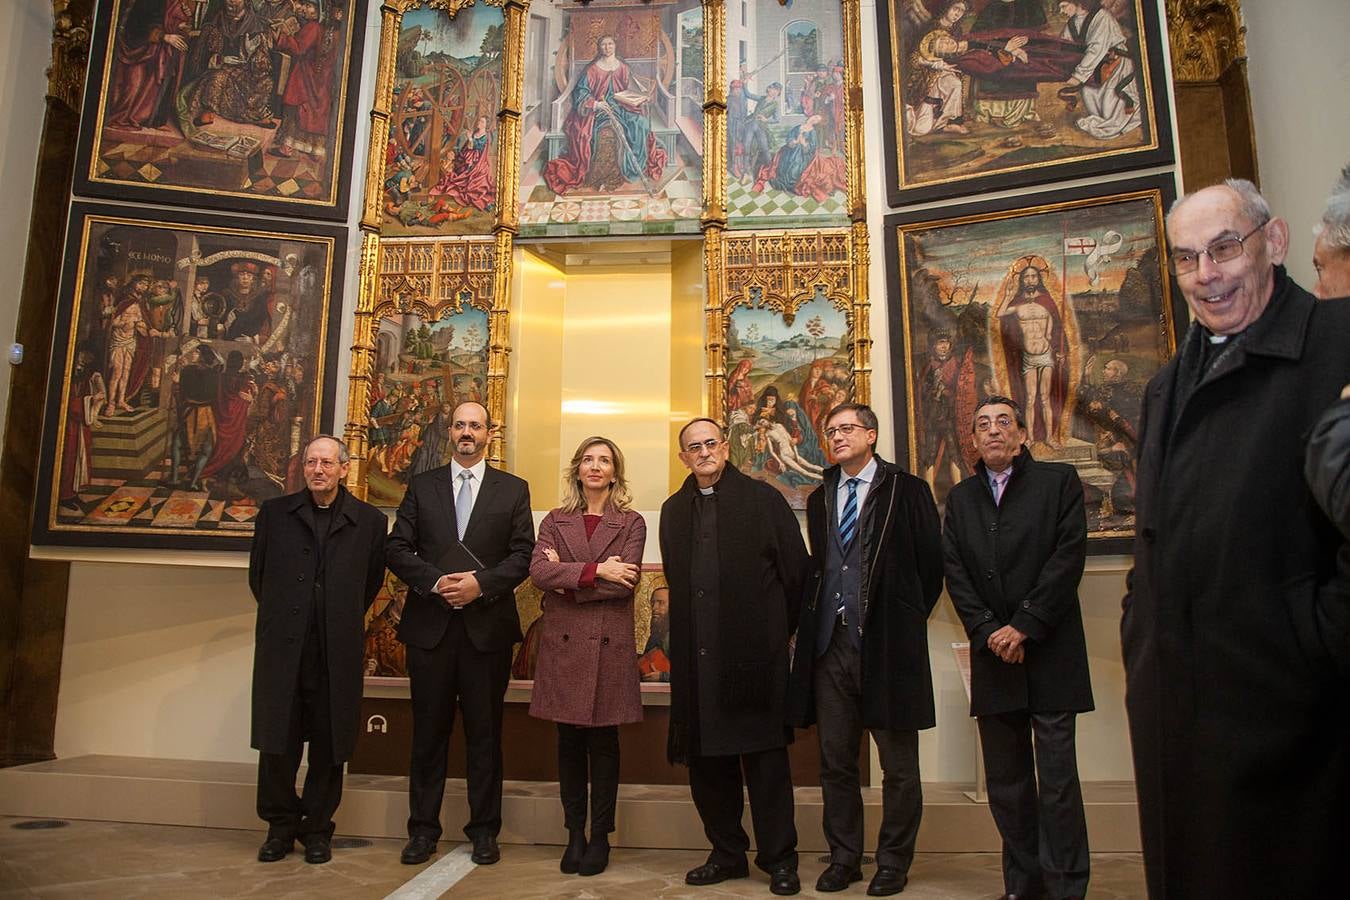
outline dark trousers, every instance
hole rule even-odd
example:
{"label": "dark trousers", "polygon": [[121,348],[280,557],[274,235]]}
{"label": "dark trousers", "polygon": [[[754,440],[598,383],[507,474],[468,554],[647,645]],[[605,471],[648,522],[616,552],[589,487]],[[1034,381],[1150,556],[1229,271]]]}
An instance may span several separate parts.
{"label": "dark trousers", "polygon": [[[831,862],[853,868],[859,867],[863,856],[864,805],[861,794],[858,758],[863,735],[861,657],[844,626],[836,624],[829,646],[816,663],[814,677],[815,702],[821,761],[823,827],[831,852]],[[876,864],[898,868],[907,873],[912,862],[922,814],[922,793],[919,768],[917,731],[871,729],[883,771],[882,796],[882,820],[878,838]]]}
{"label": "dark trousers", "polygon": [[410,680],[413,726],[408,834],[438,840],[441,834],[440,813],[445,787],[449,743],[457,706],[462,712],[467,754],[467,788],[470,818],[463,831],[471,840],[481,835],[496,837],[501,827],[502,762],[501,737],[504,697],[510,669],[510,649],[480,652],[470,642],[461,614],[455,612],[440,643],[431,651],[407,645],[407,664]]}
{"label": "dark trousers", "polygon": [[1061,898],[1086,894],[1089,878],[1089,853],[1084,809],[1076,762],[1074,713],[1030,713],[1021,711],[977,718],[986,772],[990,809],[1003,840],[1003,866],[1006,891],[1020,896]]}
{"label": "dark trousers", "polygon": [[591,835],[607,835],[613,832],[619,779],[619,739],[618,726],[584,727],[558,723],[558,761],[560,797],[564,811],[565,826],[570,832],[584,829],[587,817],[588,783],[592,826]]}
{"label": "dark trousers", "polygon": [[797,857],[792,782],[786,746],[751,753],[721,756],[691,756],[689,766],[691,793],[712,849],[707,861],[732,868],[744,866],[749,839],[742,826],[744,788],[748,788],[756,847],[755,864],[767,873],[784,866],[796,869]]}
{"label": "dark trousers", "polygon": [[[316,639],[312,635],[305,643],[291,709],[285,753],[260,753],[257,784],[257,814],[268,823],[268,838],[299,839],[303,842],[315,836],[330,838],[334,830],[333,816],[339,806],[343,785],[344,763],[333,761],[329,690],[326,667]],[[307,737],[309,745],[308,767],[301,796],[295,795],[296,778]]]}

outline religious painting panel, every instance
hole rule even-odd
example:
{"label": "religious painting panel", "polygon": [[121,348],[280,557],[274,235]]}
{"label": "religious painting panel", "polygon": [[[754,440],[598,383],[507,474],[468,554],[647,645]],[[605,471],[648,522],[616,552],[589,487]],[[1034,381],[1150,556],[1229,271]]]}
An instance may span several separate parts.
{"label": "religious painting panel", "polygon": [[698,0],[598,0],[585,4],[540,0],[531,4],[526,46],[533,55],[524,64],[525,73],[544,72],[538,79],[528,76],[521,138],[520,237],[631,234],[697,233],[702,212],[704,67],[703,10]]}
{"label": "religious painting panel", "polygon": [[1133,535],[1136,442],[1144,385],[1175,350],[1177,324],[1185,322],[1184,306],[1166,274],[1162,212],[1175,194],[1171,180],[1158,177],[918,213],[894,215],[887,220],[891,337],[895,355],[896,444],[900,461],[930,484],[940,505],[953,485],[973,473],[977,458],[970,425],[980,398],[995,394],[1014,398],[1026,414],[1030,452],[1039,459],[1075,465],[1084,486],[1092,553],[1126,552]]}
{"label": "religious painting panel", "polygon": [[888,198],[892,206],[1169,163],[1173,157],[1157,4],[1143,0],[887,0],[877,5],[879,34],[888,163]]}
{"label": "religious painting panel", "polygon": [[846,80],[842,8],[838,0],[798,0],[793,4],[731,2],[726,16],[727,88],[726,186],[728,219],[730,227],[784,227],[843,224],[848,220],[846,132]]}
{"label": "religious painting panel", "polygon": [[402,12],[393,67],[393,88],[384,165],[382,236],[490,234],[497,218],[497,179],[499,148],[498,113],[502,104],[503,54],[506,28],[501,5],[478,2],[455,9],[414,6]]}
{"label": "religious painting panel", "polygon": [[122,207],[75,203],[70,219],[46,415],[34,540],[38,544],[246,550],[260,503],[303,487],[301,451],[310,437],[331,428],[345,234],[337,225],[270,230],[240,219],[177,212],[133,213]]}
{"label": "religious painting panel", "polygon": [[369,393],[370,404],[367,434],[367,501],[380,507],[397,508],[411,477],[450,462],[451,449],[449,433],[453,410],[460,402],[473,401],[486,404],[488,363],[488,311],[466,303],[458,307],[443,306],[434,320],[414,313],[390,313],[379,316],[375,339],[376,349]]}
{"label": "religious painting panel", "polygon": [[100,4],[93,40],[75,176],[74,193],[108,198],[338,220],[346,218],[366,0],[110,0]]}
{"label": "religious painting panel", "polygon": [[848,231],[729,233],[723,239],[722,331],[724,351],[723,378],[714,377],[710,408],[720,410],[730,446],[730,463],[751,477],[768,482],[782,492],[794,509],[805,509],[807,496],[823,481],[823,470],[833,463],[824,435],[825,421],[837,404],[858,400],[859,342],[854,339],[858,308],[853,293]]}

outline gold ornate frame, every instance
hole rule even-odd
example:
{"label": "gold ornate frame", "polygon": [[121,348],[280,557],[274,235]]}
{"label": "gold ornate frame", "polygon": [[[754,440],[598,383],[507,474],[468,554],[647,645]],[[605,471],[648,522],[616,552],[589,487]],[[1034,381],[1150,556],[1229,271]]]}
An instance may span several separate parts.
{"label": "gold ornate frame", "polygon": [[727,230],[727,184],[722,160],[726,158],[726,108],[725,0],[704,0],[705,91],[704,116],[705,160],[717,160],[720,164],[705,165],[703,230],[705,239],[707,358],[705,376],[707,414],[720,419],[726,384],[726,332],[730,312],[739,305],[752,305],[750,287],[760,288],[760,302],[790,318],[801,303],[814,298],[817,284],[848,318],[852,335],[850,352],[854,379],[854,402],[867,403],[870,399],[871,358],[869,278],[870,255],[863,188],[865,181],[859,0],[841,0],[844,44],[848,227],[753,231]]}
{"label": "gold ornate frame", "polygon": [[[348,475],[348,488],[362,498],[366,497],[370,378],[375,355],[374,326],[380,314],[412,311],[430,322],[458,309],[466,301],[489,312],[488,413],[497,426],[488,448],[488,461],[501,466],[505,455],[505,420],[509,341],[509,302],[514,239],[518,229],[519,145],[527,0],[388,0],[381,6],[380,49],[371,122],[362,213],[359,284],[351,356],[349,399],[344,437],[354,461]],[[421,7],[444,10],[452,17],[479,2],[503,8],[505,35],[502,63],[502,98],[498,112],[497,211],[491,235],[436,238],[381,238],[384,159],[388,140],[398,41],[404,12]]]}

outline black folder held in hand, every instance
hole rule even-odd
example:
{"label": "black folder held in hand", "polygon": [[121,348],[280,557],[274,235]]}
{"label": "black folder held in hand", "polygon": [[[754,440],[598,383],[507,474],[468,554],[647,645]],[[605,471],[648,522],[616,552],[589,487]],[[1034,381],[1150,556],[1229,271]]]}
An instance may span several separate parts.
{"label": "black folder held in hand", "polygon": [[468,572],[473,572],[486,568],[479,558],[460,540],[456,540],[449,547],[435,562],[442,572],[448,574]]}

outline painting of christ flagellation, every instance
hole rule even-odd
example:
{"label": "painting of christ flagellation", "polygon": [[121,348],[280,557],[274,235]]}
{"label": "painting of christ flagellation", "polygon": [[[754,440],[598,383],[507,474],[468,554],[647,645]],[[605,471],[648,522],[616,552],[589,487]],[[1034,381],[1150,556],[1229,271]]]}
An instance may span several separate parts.
{"label": "painting of christ flagellation", "polygon": [[383,221],[381,232],[384,236],[478,234],[491,233],[497,212],[498,114],[501,104],[502,58],[505,30],[502,8],[479,2],[452,14],[442,9],[416,7],[403,13],[398,41],[383,185]]}
{"label": "painting of christ flagellation", "polygon": [[527,31],[520,181],[520,237],[584,235],[697,233],[702,209],[703,101],[703,13],[698,0],[596,0],[587,4],[542,0],[531,4]]}
{"label": "painting of christ flagellation", "polygon": [[76,173],[76,194],[333,219],[346,217],[358,66],[366,9],[365,0],[110,0],[99,5]]}
{"label": "painting of christ flagellation", "polygon": [[465,303],[457,311],[447,306],[442,317],[431,322],[416,314],[386,314],[378,320],[375,365],[371,374],[368,437],[367,501],[382,507],[398,507],[411,477],[449,462],[451,451],[449,432],[454,406],[467,401],[487,403],[488,337],[488,314],[483,310]]}
{"label": "painting of christ flagellation", "polygon": [[792,317],[770,308],[738,305],[728,316],[726,340],[727,375],[725,420],[730,448],[730,463],[752,477],[769,482],[783,492],[794,509],[804,509],[808,494],[823,482],[823,469],[831,464],[824,435],[825,421],[833,407],[853,399],[853,377],[849,346],[851,335],[846,315],[820,293],[799,305]]}
{"label": "painting of christ flagellation", "polygon": [[727,90],[727,208],[732,227],[791,227],[795,225],[844,224],[847,220],[847,177],[842,15],[841,4],[827,0],[800,0],[787,6],[774,3],[750,3],[727,14],[728,85]]}
{"label": "painting of christ flagellation", "polygon": [[892,342],[903,349],[904,366],[897,366],[897,442],[914,472],[928,481],[940,503],[954,484],[973,473],[978,457],[969,435],[978,400],[993,393],[1014,398],[1026,414],[1029,446],[1035,458],[1072,464],[1078,471],[1086,493],[1089,534],[1098,552],[1116,552],[1133,533],[1136,442],[1144,385],[1175,350],[1175,325],[1181,313],[1165,275],[1161,212],[1172,190],[1152,179],[1121,184],[1117,193],[1094,196],[1085,191],[1058,194],[1021,210],[1012,205],[1027,198],[947,210],[941,219],[922,221],[919,214],[891,218],[888,237],[902,295],[892,305]]}
{"label": "painting of christ flagellation", "polygon": [[240,220],[167,213],[133,217],[120,208],[76,203],[72,212],[47,414],[35,543],[234,549],[246,547],[261,502],[303,488],[301,448],[331,420],[334,320],[341,307],[334,274],[341,272],[345,239],[337,229],[312,226],[300,233],[267,232]]}
{"label": "painting of christ flagellation", "polygon": [[1172,161],[1156,4],[1143,0],[889,0],[878,4],[880,49],[891,65],[882,65],[891,206]]}

